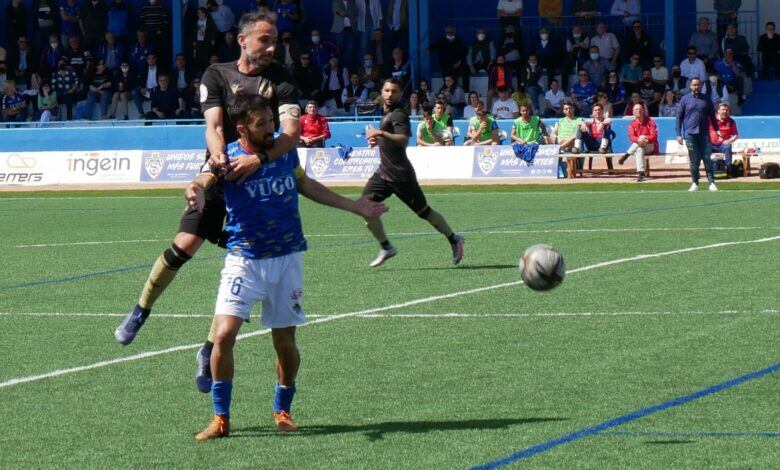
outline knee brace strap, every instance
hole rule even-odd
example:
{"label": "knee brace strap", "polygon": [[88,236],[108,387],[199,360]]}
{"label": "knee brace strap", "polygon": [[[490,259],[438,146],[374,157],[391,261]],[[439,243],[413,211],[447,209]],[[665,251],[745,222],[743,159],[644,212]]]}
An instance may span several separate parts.
{"label": "knee brace strap", "polygon": [[426,206],[424,209],[417,214],[420,218],[425,219],[429,216],[432,210],[430,207],[431,206]]}
{"label": "knee brace strap", "polygon": [[192,258],[185,251],[178,247],[173,243],[170,248],[163,253],[163,257],[166,264],[169,268],[173,270],[177,270]]}

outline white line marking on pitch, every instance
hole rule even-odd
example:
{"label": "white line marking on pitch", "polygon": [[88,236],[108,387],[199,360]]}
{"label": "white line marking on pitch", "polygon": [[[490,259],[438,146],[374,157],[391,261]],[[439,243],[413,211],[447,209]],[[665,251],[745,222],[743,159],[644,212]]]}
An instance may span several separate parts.
{"label": "white line marking on pitch", "polygon": [[[124,313],[106,313],[74,312],[0,312],[0,317],[5,316],[9,317],[14,316],[45,317],[113,317],[122,318],[127,315]],[[155,318],[174,318],[178,319],[197,318],[212,318],[214,314],[199,314],[177,313],[155,313],[151,316]],[[327,316],[319,314],[306,314],[307,318],[315,318]]]}
{"label": "white line marking on pitch", "polygon": [[[146,352],[99,362],[88,365],[57,370],[42,374],[15,378],[0,383],[0,389],[16,385],[99,368],[120,363],[129,362],[174,352],[190,350],[194,350],[200,347],[202,343],[183,345],[160,350]],[[453,298],[509,287],[520,285],[522,281],[509,282],[417,299],[387,306],[340,314],[332,315],[315,319],[301,326],[308,326],[363,315],[377,313]],[[640,255],[597,263],[567,271],[568,275],[625,263],[723,247],[764,243],[780,240],[780,236],[776,236],[750,240],[725,242],[655,253]],[[239,340],[271,333],[271,329],[263,329],[239,335]]]}
{"label": "white line marking on pitch", "polygon": [[167,239],[138,239],[136,240],[122,240],[100,241],[91,241],[75,242],[63,243],[41,244],[17,245],[13,248],[29,248],[52,247],[74,246],[89,245],[116,244],[141,243],[158,242],[163,242],[170,241]]}

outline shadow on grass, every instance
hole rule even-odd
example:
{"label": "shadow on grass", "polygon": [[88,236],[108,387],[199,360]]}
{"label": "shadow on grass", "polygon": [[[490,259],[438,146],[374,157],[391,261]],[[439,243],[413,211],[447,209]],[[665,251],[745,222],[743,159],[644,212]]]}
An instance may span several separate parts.
{"label": "shadow on grass", "polygon": [[[303,436],[347,434],[357,433],[365,435],[369,441],[382,440],[387,433],[418,434],[439,431],[497,430],[519,425],[561,421],[565,422],[566,418],[549,417],[533,417],[531,418],[509,419],[483,419],[452,421],[424,421],[388,422],[352,425],[321,425],[301,426],[297,433],[289,434]],[[242,438],[240,437],[275,436],[280,434],[271,426],[257,426],[233,429],[230,437]]]}
{"label": "shadow on grass", "polygon": [[518,269],[518,264],[493,264],[491,265],[465,265],[455,266],[433,267],[405,268],[386,268],[382,271],[427,271],[450,270],[456,269],[459,270],[497,270]]}

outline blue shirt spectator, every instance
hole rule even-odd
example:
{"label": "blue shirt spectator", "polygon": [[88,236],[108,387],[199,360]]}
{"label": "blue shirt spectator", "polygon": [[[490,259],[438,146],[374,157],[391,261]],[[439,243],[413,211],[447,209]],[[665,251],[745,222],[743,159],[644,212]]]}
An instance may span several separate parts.
{"label": "blue shirt spectator", "polygon": [[61,34],[63,38],[63,44],[68,37],[81,35],[80,34],[78,19],[80,14],[80,10],[75,0],[69,0],[68,2],[63,4],[60,6],[61,26]]}
{"label": "blue shirt spectator", "polygon": [[130,67],[135,71],[141,70],[146,64],[146,59],[149,54],[155,52],[153,47],[147,42],[146,33],[143,31],[138,31],[137,36],[137,41],[131,50],[129,58]]}
{"label": "blue shirt spectator", "polygon": [[679,105],[676,122],[676,131],[678,136],[684,136],[688,134],[708,134],[710,122],[716,127],[714,109],[713,104],[709,97],[703,94],[691,92],[682,97]]}
{"label": "blue shirt spectator", "polygon": [[[720,76],[724,83],[730,86],[734,86],[738,76],[744,75],[744,70],[739,61],[733,59],[733,55],[730,63],[725,59],[718,60],[715,64],[715,69]],[[737,71],[734,70],[735,67]],[[739,71],[739,74],[736,72]]]}
{"label": "blue shirt spectator", "polygon": [[127,36],[128,32],[128,28],[127,26],[129,19],[129,7],[125,4],[124,0],[116,0],[108,6],[108,24],[107,28],[109,32],[120,38]]}
{"label": "blue shirt spectator", "polygon": [[295,3],[288,0],[286,3],[282,0],[275,6],[274,11],[277,15],[277,28],[279,33],[286,31],[293,31],[295,26],[295,20],[298,16],[298,9]]}

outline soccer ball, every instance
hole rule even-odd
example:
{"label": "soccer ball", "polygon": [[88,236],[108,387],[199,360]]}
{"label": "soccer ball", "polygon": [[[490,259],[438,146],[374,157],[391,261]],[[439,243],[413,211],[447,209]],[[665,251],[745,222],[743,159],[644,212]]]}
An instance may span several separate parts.
{"label": "soccer ball", "polygon": [[558,286],[563,280],[565,276],[565,263],[563,257],[559,251],[552,246],[545,244],[538,244],[530,247],[523,254],[519,262],[519,266],[521,277],[524,283],[533,290],[544,291],[552,289]]}

